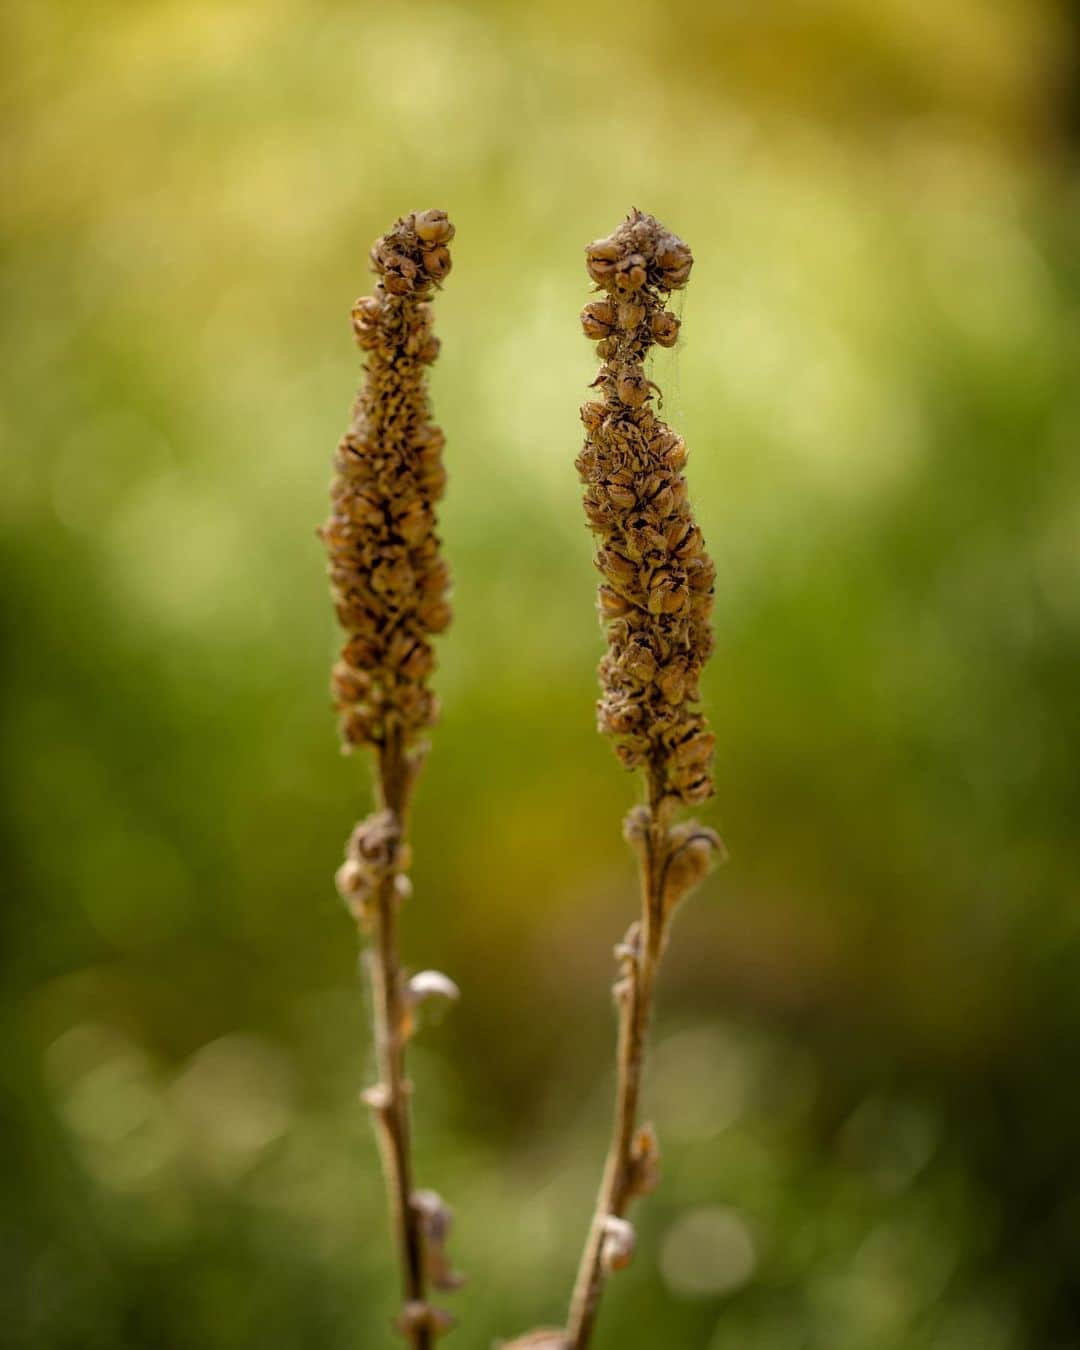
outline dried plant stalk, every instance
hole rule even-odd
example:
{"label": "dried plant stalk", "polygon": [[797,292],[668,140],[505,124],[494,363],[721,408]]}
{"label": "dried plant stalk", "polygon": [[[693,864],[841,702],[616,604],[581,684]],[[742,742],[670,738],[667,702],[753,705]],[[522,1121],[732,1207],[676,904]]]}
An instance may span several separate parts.
{"label": "dried plant stalk", "polygon": [[609,645],[600,665],[599,728],[613,739],[620,762],[643,773],[647,802],[630,810],[624,831],[640,862],[641,914],[616,950],[620,973],[614,988],[619,1028],[613,1135],[594,1216],[581,1263],[564,1338],[565,1350],[583,1350],[592,1336],[606,1274],[630,1264],[635,1234],[625,1215],[634,1197],[651,1192],[659,1178],[659,1150],[651,1126],[637,1124],[649,1021],[659,966],[675,905],[705,876],[723,848],[715,833],[694,821],[672,823],[678,807],[703,802],[712,792],[711,765],[714,739],[699,708],[699,676],[713,644],[710,622],[715,572],[687,499],[685,443],[650,407],[657,388],[645,377],[644,361],[653,345],[672,346],[677,341],[680,320],[665,307],[670,292],[686,286],[693,260],[688,246],[651,216],[636,211],[610,236],[587,247],[587,271],[603,294],[581,314],[585,334],[597,341],[602,365],[594,386],[601,397],[581,409],[588,438],[576,464],[585,488],[584,509],[598,542],[599,606]]}
{"label": "dried plant stalk", "polygon": [[422,736],[437,717],[437,701],[426,682],[435,662],[430,638],[447,627],[449,574],[436,536],[435,506],[444,489],[443,434],[430,420],[425,369],[438,355],[429,301],[451,266],[448,244],[455,232],[444,211],[430,210],[402,217],[371,249],[376,293],[356,301],[352,316],[356,341],[367,354],[364,380],[349,427],[336,452],[330,517],[320,532],[328,551],[332,596],[346,638],[331,678],[345,752],[368,746],[376,758],[378,810],[354,829],[337,876],[337,888],[369,944],[365,962],[371,984],[378,1082],[363,1094],[376,1122],[402,1276],[403,1306],[396,1325],[415,1350],[426,1350],[453,1322],[447,1313],[428,1304],[427,1287],[450,1289],[461,1283],[444,1254],[451,1214],[436,1192],[413,1190],[408,1085],[404,1050],[414,1028],[416,1007],[428,997],[457,997],[453,982],[434,971],[407,977],[401,965],[397,940],[398,907],[409,894],[408,812],[414,784],[427,748]]}

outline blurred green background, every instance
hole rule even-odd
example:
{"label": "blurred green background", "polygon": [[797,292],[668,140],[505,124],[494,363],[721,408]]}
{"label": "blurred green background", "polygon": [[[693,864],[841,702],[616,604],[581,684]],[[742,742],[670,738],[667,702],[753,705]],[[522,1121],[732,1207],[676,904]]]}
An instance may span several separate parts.
{"label": "blurred green background", "polygon": [[326,686],[336,638],[315,528],[360,368],[347,321],[372,238],[410,207],[446,206],[456,223],[455,268],[436,309],[443,350],[433,385],[452,480],[441,519],[457,593],[437,680],[445,711],[416,806],[416,893],[405,914],[408,961],[449,971],[465,990],[461,1007],[415,1042],[418,1175],[455,1204],[461,1348],[561,1319],[606,1144],[611,1085],[610,950],[634,911],[634,875],[619,823],[636,790],[592,725],[600,634],[573,462],[594,354],[579,333],[584,246],[637,204],[685,235],[697,257],[679,350],[656,360],[667,415],[688,437],[692,492],[719,568],[716,653],[705,686],[719,744],[716,800],[706,809],[733,856],[680,916],[664,979],[647,1106],[665,1148],[665,1185],[640,1210],[640,1255],[605,1303],[599,1350],[1062,1350],[1080,1345],[1080,922],[1076,902],[1080,751],[1080,344],[1076,153],[1080,124],[1078,9],[1046,0],[748,0],[501,4],[12,0],[3,13],[3,696],[4,844],[0,1344],[35,1350],[381,1347],[396,1298],[375,1150],[357,1092],[371,1072],[353,934],[330,881],[352,822],[369,808],[369,766],[339,757]]}

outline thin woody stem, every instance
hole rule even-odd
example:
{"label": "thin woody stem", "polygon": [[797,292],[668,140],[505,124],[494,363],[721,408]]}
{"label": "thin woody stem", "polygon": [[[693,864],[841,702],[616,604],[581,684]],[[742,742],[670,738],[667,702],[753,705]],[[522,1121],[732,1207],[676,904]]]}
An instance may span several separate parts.
{"label": "thin woody stem", "polygon": [[[373,944],[366,964],[372,985],[375,1049],[382,1093],[375,1109],[391,1216],[400,1261],[403,1299],[408,1304],[425,1300],[425,1278],[419,1217],[412,1203],[412,1175],[409,1086],[405,1076],[401,966],[397,935],[396,869],[390,868],[381,881],[375,899]],[[404,842],[411,783],[399,728],[394,727],[378,753],[378,787],[382,807],[393,814],[398,830],[397,850]],[[414,1350],[429,1350],[432,1343],[430,1328],[420,1325],[406,1332]]]}
{"label": "thin woody stem", "polygon": [[585,1350],[594,1329],[604,1285],[603,1249],[608,1218],[622,1218],[633,1196],[629,1183],[654,992],[664,943],[665,925],[662,901],[661,853],[657,846],[665,810],[654,774],[650,774],[650,840],[640,866],[642,913],[638,939],[627,961],[626,976],[616,987],[619,1010],[616,1093],[612,1137],[595,1210],[572,1297],[567,1331],[569,1350]]}

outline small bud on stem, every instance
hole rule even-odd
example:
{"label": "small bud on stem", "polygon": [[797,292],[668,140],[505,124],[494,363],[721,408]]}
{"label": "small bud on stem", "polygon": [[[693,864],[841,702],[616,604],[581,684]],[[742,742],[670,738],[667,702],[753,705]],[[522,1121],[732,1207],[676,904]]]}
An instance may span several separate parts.
{"label": "small bud on stem", "polygon": [[626,1269],[632,1262],[636,1246],[636,1236],[634,1228],[628,1221],[612,1215],[605,1220],[601,1258],[605,1269],[610,1272]]}

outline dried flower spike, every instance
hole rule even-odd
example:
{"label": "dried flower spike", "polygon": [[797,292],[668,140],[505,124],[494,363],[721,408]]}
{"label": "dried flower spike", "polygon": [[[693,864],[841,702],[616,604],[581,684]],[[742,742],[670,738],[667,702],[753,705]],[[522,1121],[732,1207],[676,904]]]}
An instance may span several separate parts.
{"label": "dried flower spike", "polygon": [[371,249],[373,267],[379,277],[375,294],[356,301],[352,318],[358,343],[368,354],[364,384],[336,456],[331,515],[321,533],[329,552],[331,585],[339,620],[347,636],[332,677],[332,693],[340,715],[343,747],[385,747],[392,733],[408,748],[437,715],[437,703],[426,682],[435,662],[429,638],[447,627],[449,575],[440,553],[435,511],[446,481],[441,458],[444,434],[430,422],[425,369],[437,356],[430,303],[435,285],[449,272],[452,226],[442,211],[425,211],[404,218]]}
{"label": "dried flower spike", "polygon": [[460,1282],[444,1252],[450,1213],[433,1191],[413,1191],[408,1088],[403,1061],[418,1002],[431,996],[454,997],[457,989],[447,977],[428,971],[409,980],[401,968],[397,940],[397,909],[410,893],[407,818],[414,782],[425,750],[422,735],[437,718],[437,701],[426,683],[435,663],[431,639],[450,623],[449,576],[436,533],[436,506],[444,490],[443,433],[429,419],[426,368],[438,355],[430,301],[452,265],[448,245],[455,231],[443,210],[426,210],[403,217],[370,250],[376,280],[374,294],[357,299],[351,315],[356,342],[367,355],[364,381],[336,456],[329,518],[320,532],[327,549],[332,596],[345,638],[330,682],[345,751],[370,747],[377,761],[379,809],[354,829],[336,879],[338,891],[370,943],[366,964],[372,987],[379,1081],[362,1094],[377,1123],[402,1274],[403,1307],[396,1324],[415,1350],[428,1350],[453,1320],[425,1301],[428,1282],[450,1289]]}
{"label": "dried flower spike", "polygon": [[633,1229],[623,1216],[633,1199],[654,1189],[659,1177],[659,1149],[652,1129],[636,1125],[654,987],[670,919],[679,899],[703,878],[723,850],[716,833],[694,822],[671,824],[675,810],[711,796],[714,739],[699,708],[701,671],[714,646],[710,624],[715,570],[689,503],[685,444],[652,407],[656,390],[644,367],[652,346],[672,347],[679,337],[680,321],[666,307],[671,292],[686,285],[694,261],[689,247],[652,217],[635,210],[611,236],[587,246],[586,271],[603,294],[584,309],[581,323],[603,362],[593,386],[597,396],[581,409],[587,440],[577,460],[587,521],[597,540],[596,566],[601,575],[599,609],[609,645],[600,665],[599,729],[611,738],[620,763],[643,773],[647,801],[629,812],[623,830],[640,861],[642,912],[616,951],[620,972],[614,988],[620,1023],[615,1127],[597,1205],[573,1297],[567,1331],[568,1350],[583,1350],[592,1336],[605,1276],[629,1263],[633,1253]]}
{"label": "dried flower spike", "polygon": [[[634,278],[634,304],[617,304],[615,330],[604,340],[603,363],[594,385],[604,400],[582,410],[588,438],[576,464],[585,487],[585,512],[599,542],[596,563],[603,577],[599,600],[610,646],[601,666],[600,728],[615,740],[617,753],[626,767],[644,769],[666,794],[690,804],[711,795],[712,739],[697,705],[699,675],[714,645],[709,621],[715,572],[690,506],[683,469],[686,459],[684,442],[652,410],[653,387],[643,366],[653,344],[673,344],[680,325],[664,306],[670,289],[685,284],[693,260],[688,247],[651,217],[635,212],[610,238],[589,246],[590,273],[613,297]],[[614,309],[614,299],[590,304],[585,314],[606,316]],[[598,336],[595,323],[585,322],[587,335]],[[597,277],[595,258],[606,268]]]}

